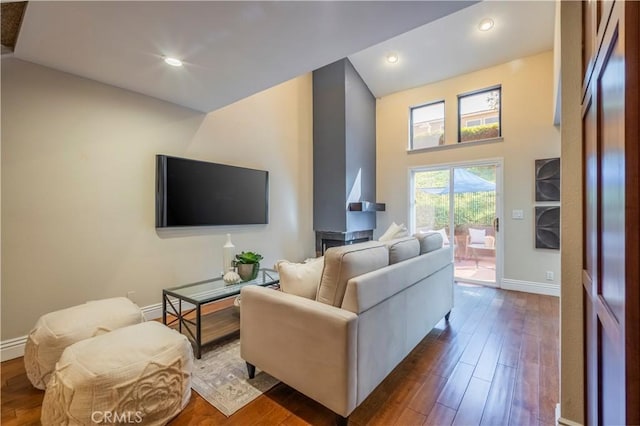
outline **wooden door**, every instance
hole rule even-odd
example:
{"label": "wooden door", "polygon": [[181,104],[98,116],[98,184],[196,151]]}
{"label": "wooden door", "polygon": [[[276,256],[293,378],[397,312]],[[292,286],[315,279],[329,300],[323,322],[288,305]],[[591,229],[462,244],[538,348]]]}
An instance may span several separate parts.
{"label": "wooden door", "polygon": [[589,425],[598,424],[611,425],[640,424],[640,292],[639,288],[640,242],[640,183],[637,172],[640,168],[638,96],[639,3],[634,1],[596,2],[583,2],[583,159],[584,241],[583,264],[585,356],[585,417]]}

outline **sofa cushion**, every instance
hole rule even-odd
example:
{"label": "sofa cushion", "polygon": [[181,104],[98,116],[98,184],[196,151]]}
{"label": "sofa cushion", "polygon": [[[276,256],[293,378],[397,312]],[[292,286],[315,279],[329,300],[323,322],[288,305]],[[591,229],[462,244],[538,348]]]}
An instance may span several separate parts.
{"label": "sofa cushion", "polygon": [[427,233],[431,232],[435,232],[439,233],[442,237],[443,241],[443,245],[450,245],[450,242],[446,231],[444,227],[440,229],[427,231]]}
{"label": "sofa cushion", "polygon": [[389,265],[389,257],[388,250],[384,243],[373,241],[349,245],[329,248],[324,255],[324,266],[316,300],[329,305],[340,307],[344,296],[347,281],[354,277]]}
{"label": "sofa cushion", "polygon": [[312,259],[304,263],[294,263],[284,260],[280,261],[276,263],[276,268],[279,274],[280,284],[280,288],[283,292],[311,299],[315,299],[320,281],[324,264],[322,256],[321,258]]}
{"label": "sofa cushion", "polygon": [[443,239],[441,233],[437,231],[433,231],[425,233],[419,233],[415,235],[419,243],[420,247],[420,254],[424,254],[439,249],[443,247]]}
{"label": "sofa cushion", "polygon": [[406,237],[402,238],[396,238],[385,243],[389,252],[389,265],[394,264],[418,256],[420,253],[420,244],[415,237]]}

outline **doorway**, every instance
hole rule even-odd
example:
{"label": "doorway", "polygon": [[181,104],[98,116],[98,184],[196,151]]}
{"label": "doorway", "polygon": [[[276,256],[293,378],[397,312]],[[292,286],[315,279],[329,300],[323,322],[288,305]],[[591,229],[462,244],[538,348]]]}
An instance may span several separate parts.
{"label": "doorway", "polygon": [[438,231],[443,235],[444,245],[452,248],[455,270],[454,276],[457,281],[498,287],[501,280],[502,262],[499,220],[501,210],[502,160],[489,160],[480,162],[450,164],[412,169],[410,175],[411,199],[411,225],[414,232]]}

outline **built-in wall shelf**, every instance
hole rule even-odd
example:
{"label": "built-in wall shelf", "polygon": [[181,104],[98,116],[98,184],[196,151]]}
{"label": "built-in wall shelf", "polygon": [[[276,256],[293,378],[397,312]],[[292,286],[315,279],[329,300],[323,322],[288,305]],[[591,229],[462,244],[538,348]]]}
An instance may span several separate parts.
{"label": "built-in wall shelf", "polygon": [[374,211],[385,211],[386,207],[386,203],[379,203],[364,201],[360,202],[353,202],[348,204],[348,210],[351,211],[376,212]]}

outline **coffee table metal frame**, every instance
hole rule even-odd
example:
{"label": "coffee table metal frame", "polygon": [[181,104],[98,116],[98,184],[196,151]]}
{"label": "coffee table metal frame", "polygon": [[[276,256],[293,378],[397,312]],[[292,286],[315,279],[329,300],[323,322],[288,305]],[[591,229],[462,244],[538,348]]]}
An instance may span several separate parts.
{"label": "coffee table metal frame", "polygon": [[[279,284],[279,276],[276,271],[269,269],[260,269],[256,279],[234,284],[226,284],[220,277],[167,289],[163,289],[163,305],[162,316],[163,324],[171,326],[177,323],[178,332],[182,333],[184,328],[187,336],[195,347],[196,357],[201,358],[202,346],[212,342],[202,342],[202,332],[201,327],[202,317],[201,306],[238,295],[243,287],[248,285],[271,286]],[[167,314],[175,318],[167,323]],[[187,317],[195,312],[195,320]],[[190,305],[183,310],[183,301]]]}

